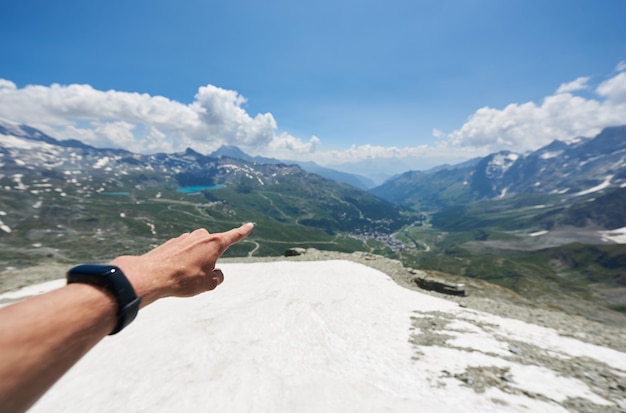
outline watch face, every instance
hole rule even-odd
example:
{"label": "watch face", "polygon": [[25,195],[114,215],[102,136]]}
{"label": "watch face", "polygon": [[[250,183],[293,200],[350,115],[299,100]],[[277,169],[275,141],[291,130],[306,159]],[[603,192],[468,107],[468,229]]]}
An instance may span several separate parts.
{"label": "watch face", "polygon": [[72,268],[69,273],[79,273],[86,274],[99,275],[104,276],[116,273],[117,272],[122,272],[116,267],[111,265],[91,264],[83,264]]}

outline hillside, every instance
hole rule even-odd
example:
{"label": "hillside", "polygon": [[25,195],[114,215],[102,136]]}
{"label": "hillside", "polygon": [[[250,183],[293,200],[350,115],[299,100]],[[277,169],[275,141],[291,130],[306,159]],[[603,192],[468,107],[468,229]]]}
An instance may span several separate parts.
{"label": "hillside", "polygon": [[626,311],[625,245],[623,234],[626,230],[626,182],[626,126],[605,129],[593,138],[581,138],[566,142],[556,141],[532,153],[520,154],[507,151],[493,154],[465,164],[443,167],[424,172],[410,171],[370,191],[378,196],[421,212],[419,223],[404,228],[395,236],[406,245],[412,244],[416,248],[402,250],[395,256],[408,265],[493,282],[540,302],[548,303],[569,312],[591,315],[586,306],[593,303],[621,312]]}
{"label": "hillside", "polygon": [[20,267],[39,260],[104,260],[122,252],[139,253],[160,242],[196,227],[207,227],[213,231],[222,231],[246,221],[258,222],[258,230],[252,238],[228,251],[230,255],[281,255],[286,246],[301,242],[310,247],[343,251],[380,249],[388,248],[384,242],[367,245],[368,239],[375,237],[386,238],[411,219],[401,208],[357,188],[308,173],[296,165],[256,163],[224,156],[213,158],[189,149],[182,153],[143,155],[120,150],[95,148],[72,141],[59,141],[29,127],[6,124],[0,130],[0,225],[0,267]]}
{"label": "hillside", "polygon": [[530,194],[495,200],[484,200],[445,208],[429,217],[423,225],[404,228],[397,236],[405,243],[413,242],[417,250],[403,250],[398,256],[406,265],[489,281],[510,289],[537,302],[543,302],[572,313],[584,314],[597,319],[587,307],[595,304],[621,312],[626,312],[626,246],[623,235],[625,228],[623,217],[618,212],[626,207],[623,201],[624,188],[617,188],[596,196],[592,194],[579,198],[574,204],[553,195]]}

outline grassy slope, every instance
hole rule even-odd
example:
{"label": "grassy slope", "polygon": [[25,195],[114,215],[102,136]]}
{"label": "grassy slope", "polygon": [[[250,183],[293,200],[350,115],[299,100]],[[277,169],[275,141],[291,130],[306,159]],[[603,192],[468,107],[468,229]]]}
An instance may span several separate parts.
{"label": "grassy slope", "polygon": [[422,246],[422,251],[405,251],[400,257],[407,265],[485,280],[511,289],[523,295],[562,308],[572,306],[568,303],[580,300],[578,311],[584,312],[583,303],[597,304],[626,313],[626,244],[599,245],[566,242],[545,248],[528,233],[541,230],[558,230],[567,224],[598,229],[610,222],[614,227],[621,224],[614,211],[623,208],[623,191],[617,189],[594,199],[580,199],[577,203],[566,202],[551,196],[527,196],[495,201],[484,201],[445,209],[433,217],[431,226],[408,228],[400,236]]}
{"label": "grassy slope", "polygon": [[[111,192],[125,192],[129,194],[111,195],[91,192],[87,195],[72,187],[64,187],[65,197],[54,191],[36,194],[24,191],[0,189],[0,210],[9,212],[1,220],[12,229],[11,233],[0,232],[0,267],[23,267],[39,262],[105,261],[119,254],[140,254],[169,238],[199,227],[205,227],[212,231],[223,231],[247,221],[257,222],[257,228],[249,239],[229,249],[226,256],[245,256],[253,251],[256,256],[278,256],[288,247],[297,246],[349,252],[368,251],[400,259],[408,266],[488,280],[528,296],[541,298],[555,305],[563,304],[551,298],[567,297],[597,302],[620,311],[626,308],[624,297],[626,257],[625,246],[564,245],[546,249],[469,248],[470,244],[481,245],[495,241],[515,244],[521,242],[520,228],[527,232],[555,228],[579,216],[578,224],[607,215],[585,202],[571,206],[554,197],[533,195],[498,201],[483,201],[442,210],[424,227],[408,226],[397,237],[414,248],[395,254],[382,241],[341,235],[358,225],[394,229],[411,220],[381,203],[374,202],[348,190],[340,194],[324,191],[320,180],[320,190],[311,194],[297,185],[286,191],[284,186],[258,188],[249,182],[199,194],[179,194],[174,183],[137,186],[120,182],[118,186],[105,188]],[[600,198],[603,203],[613,202],[607,211],[614,211],[622,193],[609,199]],[[374,219],[360,219],[363,215]]]}

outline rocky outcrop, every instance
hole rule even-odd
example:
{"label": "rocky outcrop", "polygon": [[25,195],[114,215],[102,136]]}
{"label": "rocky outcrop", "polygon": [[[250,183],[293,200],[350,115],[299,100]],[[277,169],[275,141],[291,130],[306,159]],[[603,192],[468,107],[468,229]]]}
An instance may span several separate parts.
{"label": "rocky outcrop", "polygon": [[423,289],[431,291],[435,291],[444,294],[463,297],[467,296],[467,291],[464,283],[453,283],[449,282],[439,279],[428,277],[415,277],[414,281],[416,285]]}

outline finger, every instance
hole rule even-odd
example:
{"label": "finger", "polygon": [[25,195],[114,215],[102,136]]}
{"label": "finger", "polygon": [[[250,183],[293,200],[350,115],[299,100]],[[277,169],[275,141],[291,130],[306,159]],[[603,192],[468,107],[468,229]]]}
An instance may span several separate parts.
{"label": "finger", "polygon": [[224,276],[221,270],[216,268],[209,273],[204,277],[196,279],[198,283],[193,291],[190,295],[194,295],[200,292],[213,290],[219,286],[224,280]]}
{"label": "finger", "polygon": [[215,268],[212,272],[214,280],[215,280],[216,284],[215,286],[220,285],[224,280],[224,275],[220,268]]}
{"label": "finger", "polygon": [[220,235],[224,243],[224,247],[226,248],[231,245],[243,239],[251,233],[254,228],[254,223],[246,223],[239,227],[230,230],[221,234]]}

